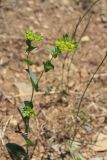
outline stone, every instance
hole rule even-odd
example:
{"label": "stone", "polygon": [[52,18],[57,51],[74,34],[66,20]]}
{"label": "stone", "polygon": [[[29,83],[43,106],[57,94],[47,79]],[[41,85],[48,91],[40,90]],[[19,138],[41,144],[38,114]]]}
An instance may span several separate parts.
{"label": "stone", "polygon": [[81,39],[82,42],[89,42],[90,40],[89,36],[83,36]]}
{"label": "stone", "polygon": [[14,128],[15,127],[16,127],[18,123],[17,120],[12,118],[10,121],[10,126]]}
{"label": "stone", "polygon": [[87,133],[92,133],[92,129],[91,126],[87,125],[84,125],[83,127]]}
{"label": "stone", "polygon": [[62,3],[65,5],[69,5],[69,0],[62,0]]}
{"label": "stone", "polygon": [[31,84],[23,82],[15,82],[14,84],[18,90],[20,95],[22,95],[23,96],[24,95],[26,96],[29,95],[27,96],[31,95],[32,89],[32,88]]}
{"label": "stone", "polygon": [[[98,136],[98,132],[95,137],[94,136],[93,140],[96,141],[95,145],[92,146],[92,149],[97,152],[102,152],[107,150],[107,134],[100,133]],[[97,136],[97,141],[96,139]]]}
{"label": "stone", "polygon": [[53,149],[55,149],[53,150],[59,153],[60,152],[59,148],[59,144],[55,144],[50,147]]}

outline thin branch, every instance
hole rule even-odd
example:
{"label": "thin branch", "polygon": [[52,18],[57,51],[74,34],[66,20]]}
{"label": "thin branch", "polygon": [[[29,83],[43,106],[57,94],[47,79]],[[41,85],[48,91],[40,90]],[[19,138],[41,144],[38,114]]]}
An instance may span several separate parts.
{"label": "thin branch", "polygon": [[81,40],[81,39],[84,35],[90,23],[90,22],[92,15],[92,13],[89,17],[88,21],[81,35],[80,36],[79,43]]}
{"label": "thin branch", "polygon": [[[66,82],[67,86],[67,90],[69,93],[69,75],[71,66],[75,53],[76,52],[74,52],[70,60],[70,63],[68,64],[67,75],[67,84]],[[92,13],[89,17],[88,21],[81,35],[80,34],[80,38],[78,42],[78,46],[80,43],[81,39],[85,33],[90,23],[90,22],[92,15]]]}
{"label": "thin branch", "polygon": [[100,64],[99,64],[97,68],[93,74],[91,78],[87,84],[85,89],[82,95],[77,109],[76,118],[75,126],[73,139],[72,140],[72,144],[74,142],[77,134],[77,129],[78,125],[77,125],[79,113],[80,111],[82,102],[86,93],[88,89],[96,74],[104,62],[107,56],[107,50],[106,53]]}
{"label": "thin branch", "polygon": [[98,1],[99,1],[101,0],[99,0],[94,1],[91,5],[86,11],[83,15],[79,20],[74,31],[74,33],[72,37],[72,39],[76,39],[75,38],[78,28],[82,22],[83,20],[86,16],[96,4]]}

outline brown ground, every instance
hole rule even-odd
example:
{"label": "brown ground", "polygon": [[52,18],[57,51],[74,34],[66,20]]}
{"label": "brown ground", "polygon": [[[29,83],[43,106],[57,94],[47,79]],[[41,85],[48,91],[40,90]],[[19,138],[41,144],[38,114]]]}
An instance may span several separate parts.
{"label": "brown ground", "polygon": [[[5,135],[0,142],[0,160],[7,160],[9,157],[5,158],[4,149],[1,143],[12,142],[24,145],[24,143],[19,134],[15,133],[16,126],[20,119],[17,109],[22,101],[30,97],[28,91],[30,83],[26,77],[25,71],[25,66],[22,61],[25,55],[24,54],[26,45],[23,34],[26,30],[30,29],[35,32],[42,34],[44,38],[43,42],[39,45],[39,49],[35,51],[31,58],[34,60],[35,64],[32,69],[39,76],[42,70],[42,63],[44,60],[49,58],[48,48],[53,44],[56,38],[60,37],[67,32],[71,35],[79,18],[85,11],[90,4],[84,1],[86,3],[78,3],[78,1],[68,0],[18,0],[0,0],[0,87],[0,135],[3,131],[3,127],[6,125]],[[92,17],[88,28],[82,40],[78,50],[72,62],[70,74],[69,95],[61,95],[56,93],[49,95],[43,95],[42,93],[48,89],[52,89],[52,91],[59,88],[61,81],[61,67],[64,56],[60,57],[54,61],[55,67],[54,71],[44,75],[40,83],[40,94],[35,94],[34,99],[36,113],[42,108],[41,112],[37,118],[32,118],[31,123],[31,127],[33,132],[32,139],[37,140],[37,146],[35,150],[34,159],[35,160],[49,159],[50,154],[50,159],[59,160],[61,159],[61,151],[65,156],[64,160],[68,159],[68,160],[72,159],[69,154],[68,143],[73,134],[74,126],[74,113],[87,83],[90,78],[103,58],[107,49],[107,23],[105,17],[102,17],[103,1],[99,3],[93,8]],[[85,143],[91,143],[93,136],[97,133],[104,130],[104,128],[107,124],[107,80],[106,61],[105,61],[93,81],[86,94],[81,108],[80,121],[81,123],[85,118],[88,125],[92,130],[89,132],[82,126],[78,132],[77,136],[78,140],[84,142],[79,150],[86,160],[90,160],[93,155],[104,156],[105,160],[107,159],[107,154],[105,150],[101,153],[93,151],[92,146]],[[86,17],[80,27],[77,36],[79,37],[83,29],[87,22],[88,17]],[[72,55],[70,55],[66,63],[68,63]],[[66,70],[65,72],[65,81],[66,79]],[[24,86],[27,85],[28,89]]]}

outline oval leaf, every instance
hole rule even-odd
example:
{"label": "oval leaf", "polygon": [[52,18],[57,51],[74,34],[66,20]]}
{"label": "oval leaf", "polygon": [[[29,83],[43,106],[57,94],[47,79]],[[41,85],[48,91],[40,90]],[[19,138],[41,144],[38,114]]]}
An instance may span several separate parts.
{"label": "oval leaf", "polygon": [[32,87],[37,91],[38,91],[38,83],[36,77],[36,76],[31,70],[27,70],[27,71],[32,83]]}
{"label": "oval leaf", "polygon": [[53,58],[57,58],[57,57],[60,53],[60,52],[59,48],[55,47],[53,47],[48,50],[50,51]]}
{"label": "oval leaf", "polygon": [[29,156],[28,155],[23,147],[17,144],[13,143],[8,143],[7,142],[6,147],[13,160],[20,160],[21,158],[22,157],[27,159],[25,160],[29,160]]}

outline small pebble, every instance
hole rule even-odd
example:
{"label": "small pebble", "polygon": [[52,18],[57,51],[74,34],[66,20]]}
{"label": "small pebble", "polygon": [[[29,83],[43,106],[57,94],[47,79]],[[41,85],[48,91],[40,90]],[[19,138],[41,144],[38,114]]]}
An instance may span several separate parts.
{"label": "small pebble", "polygon": [[87,36],[83,36],[81,40],[83,42],[89,42],[90,40],[91,39]]}

